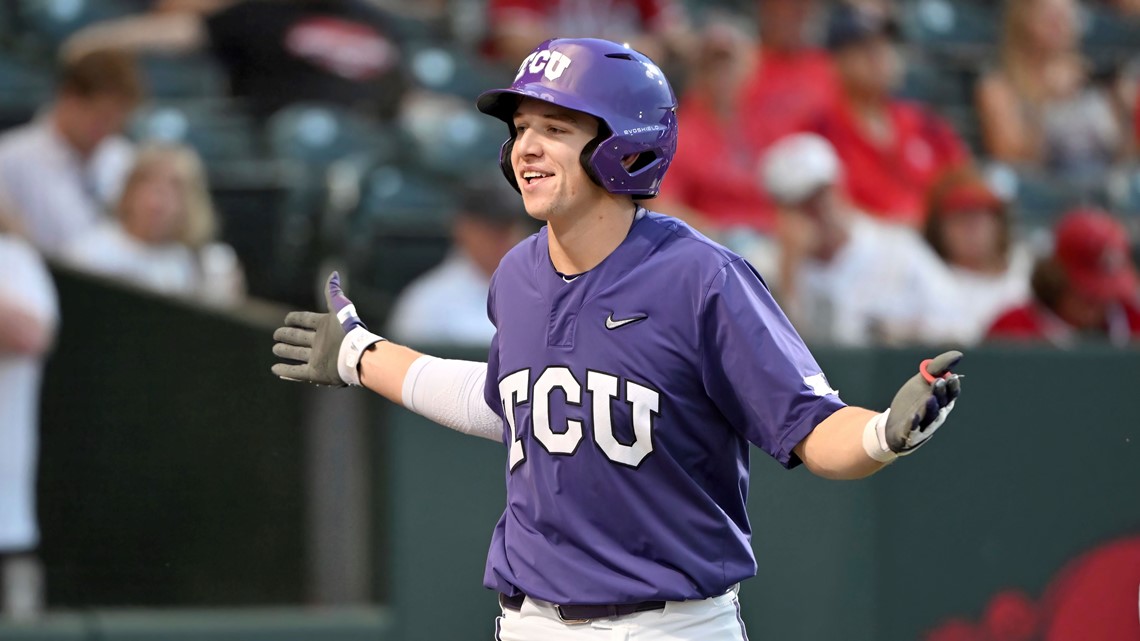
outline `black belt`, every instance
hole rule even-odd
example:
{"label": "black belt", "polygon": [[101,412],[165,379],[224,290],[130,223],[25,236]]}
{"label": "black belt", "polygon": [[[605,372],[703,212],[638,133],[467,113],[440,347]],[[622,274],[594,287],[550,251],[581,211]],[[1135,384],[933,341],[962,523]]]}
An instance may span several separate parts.
{"label": "black belt", "polygon": [[[610,605],[553,605],[561,620],[567,623],[582,623],[593,619],[623,616],[640,612],[660,610],[666,606],[666,601],[647,601],[637,603]],[[502,607],[515,611],[519,611],[526,597],[521,593],[516,596],[508,596],[504,594],[500,594],[499,600]]]}

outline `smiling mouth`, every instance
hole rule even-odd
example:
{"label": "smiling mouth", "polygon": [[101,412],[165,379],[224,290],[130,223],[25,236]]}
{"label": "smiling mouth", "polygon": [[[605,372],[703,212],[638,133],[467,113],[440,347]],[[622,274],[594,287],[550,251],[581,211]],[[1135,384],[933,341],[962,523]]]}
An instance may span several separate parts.
{"label": "smiling mouth", "polygon": [[553,176],[553,174],[535,171],[525,171],[522,175],[523,180],[529,185],[534,184],[543,179],[548,178]]}

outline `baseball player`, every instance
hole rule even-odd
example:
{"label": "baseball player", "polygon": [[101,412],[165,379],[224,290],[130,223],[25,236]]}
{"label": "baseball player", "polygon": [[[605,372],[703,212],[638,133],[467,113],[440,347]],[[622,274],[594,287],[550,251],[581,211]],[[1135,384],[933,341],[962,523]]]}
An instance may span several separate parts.
{"label": "baseball player", "polygon": [[815,474],[838,479],[865,477],[926,442],[951,411],[961,385],[950,369],[962,355],[951,351],[923,363],[883,413],[844,405],[750,264],[681,222],[647,210],[640,203],[656,194],[676,148],[676,98],[660,69],[648,58],[622,45],[596,39],[555,39],[543,43],[524,60],[511,87],[482,94],[479,109],[506,122],[510,133],[500,155],[503,174],[521,193],[527,212],[547,225],[506,254],[492,280],[487,309],[496,330],[486,364],[439,359],[387,341],[367,329],[333,273],[326,287],[328,313],[292,312],[276,334],[274,373],[283,378],[327,385],[361,385],[457,431],[498,440],[506,446],[507,506],[493,533],[483,582],[500,593],[499,641],[633,638],[649,640],[745,639],[735,586],[756,572],[746,508],[750,442],[789,468],[802,462]]}

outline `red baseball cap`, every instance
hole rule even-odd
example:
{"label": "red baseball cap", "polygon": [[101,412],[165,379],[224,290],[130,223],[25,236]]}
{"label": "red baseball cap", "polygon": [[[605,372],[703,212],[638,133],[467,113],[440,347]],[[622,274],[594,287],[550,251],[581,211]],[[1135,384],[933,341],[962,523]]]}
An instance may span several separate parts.
{"label": "red baseball cap", "polygon": [[1108,213],[1095,209],[1077,209],[1065,215],[1055,229],[1055,257],[1064,268],[1069,279],[1080,292],[1102,300],[1119,300],[1134,297],[1138,283],[1136,270],[1130,259],[1128,238],[1125,229]]}
{"label": "red baseball cap", "polygon": [[956,214],[980,210],[999,213],[1005,210],[1005,203],[981,182],[965,181],[947,189],[938,200],[936,211],[939,216],[948,217]]}

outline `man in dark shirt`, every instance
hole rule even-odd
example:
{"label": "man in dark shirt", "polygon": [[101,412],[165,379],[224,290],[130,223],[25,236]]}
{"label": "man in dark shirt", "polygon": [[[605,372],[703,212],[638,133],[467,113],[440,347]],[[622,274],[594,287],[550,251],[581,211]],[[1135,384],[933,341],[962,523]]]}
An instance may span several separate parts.
{"label": "man in dark shirt", "polygon": [[94,24],[76,33],[64,46],[64,56],[70,58],[95,48],[114,47],[148,52],[179,53],[209,51],[226,69],[232,94],[245,101],[252,115],[263,119],[290,103],[315,101],[336,104],[384,119],[394,116],[407,86],[400,64],[400,48],[392,34],[388,15],[363,0],[183,0],[160,2],[147,14]]}

